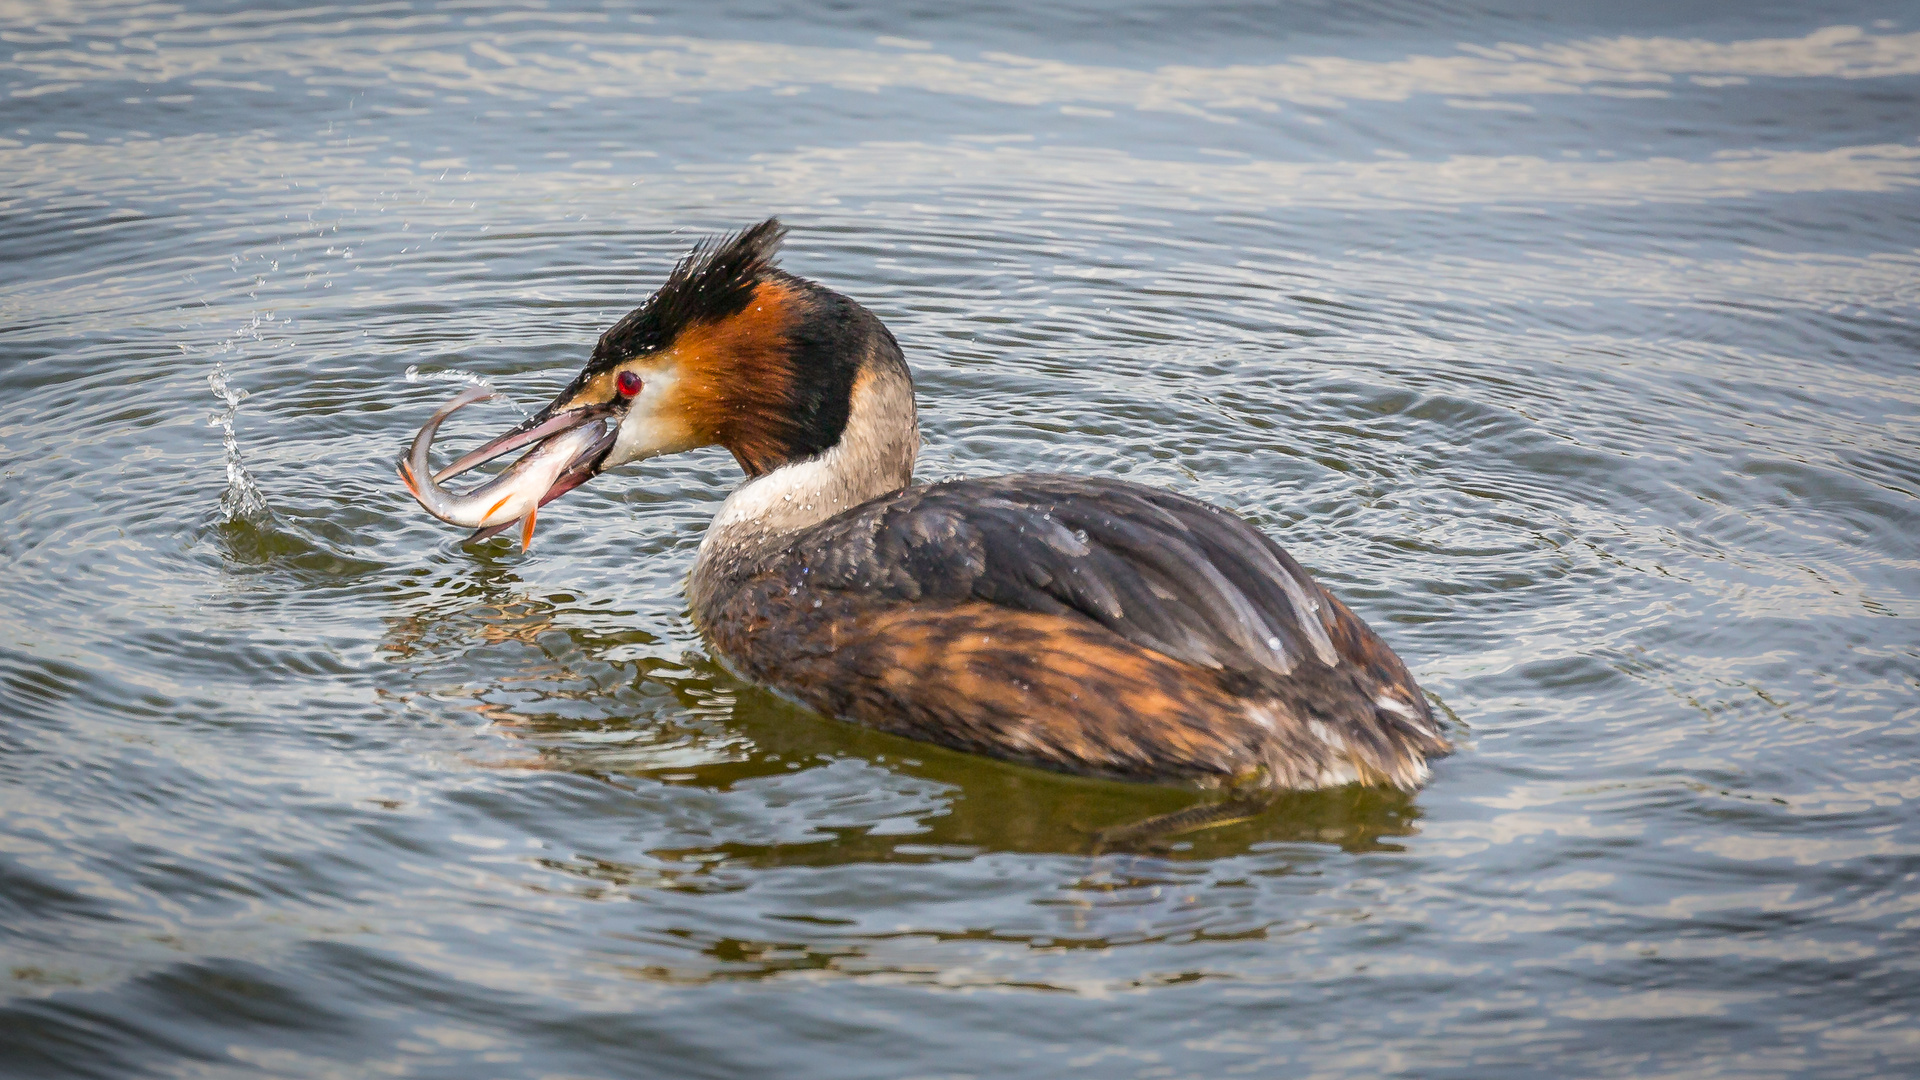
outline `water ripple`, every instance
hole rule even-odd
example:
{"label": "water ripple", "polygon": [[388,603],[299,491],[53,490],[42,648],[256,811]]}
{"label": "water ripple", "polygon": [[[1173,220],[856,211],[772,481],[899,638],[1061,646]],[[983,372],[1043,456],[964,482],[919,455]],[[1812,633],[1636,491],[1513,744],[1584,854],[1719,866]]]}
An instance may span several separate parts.
{"label": "water ripple", "polygon": [[[0,508],[14,527],[0,534],[0,898],[8,1075],[933,1075],[1537,1075],[1894,1075],[1913,1064],[1920,661],[1919,155],[1911,124],[1920,35],[1873,12],[1541,15],[1370,4],[1239,13],[1144,3],[1100,11],[672,13],[389,4],[187,10],[141,3],[19,6],[0,14]],[[1193,793],[1047,775],[825,721],[724,675],[686,621],[682,585],[706,523],[739,472],[719,451],[649,462],[600,479],[543,513],[541,546],[464,545],[399,491],[391,460],[453,382],[486,381],[505,399],[449,421],[454,443],[500,429],[565,385],[604,326],[647,294],[693,237],[777,211],[793,226],[784,264],[869,303],[905,346],[922,396],[923,478],[1039,468],[1130,477],[1229,505],[1281,540],[1403,652],[1463,744],[1423,793],[1310,793],[1159,850],[1087,856],[1094,831],[1191,804]],[[1052,19],[1094,27],[1077,43],[1019,30]]]}

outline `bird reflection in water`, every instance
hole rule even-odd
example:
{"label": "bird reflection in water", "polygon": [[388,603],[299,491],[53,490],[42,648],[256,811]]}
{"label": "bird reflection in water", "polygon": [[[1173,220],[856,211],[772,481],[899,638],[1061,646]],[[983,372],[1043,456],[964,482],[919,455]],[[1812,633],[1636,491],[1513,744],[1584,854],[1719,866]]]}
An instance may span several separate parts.
{"label": "bird reflection in water", "polygon": [[[381,695],[402,704],[463,702],[460,710],[484,722],[486,732],[511,739],[511,753],[462,755],[479,767],[569,772],[606,778],[644,776],[669,781],[683,779],[687,768],[745,760],[743,739],[719,722],[732,709],[732,691],[679,662],[656,655],[621,658],[636,651],[657,652],[662,643],[656,636],[629,627],[637,613],[582,609],[565,596],[542,598],[527,594],[514,577],[494,565],[492,575],[476,575],[464,595],[388,619],[381,653],[402,666],[406,684]],[[617,629],[593,629],[595,620],[627,623]],[[415,684],[449,678],[454,681],[422,690]]]}
{"label": "bird reflection in water", "polygon": [[[462,755],[478,767],[565,772],[594,777],[640,794],[647,785],[747,793],[795,784],[795,774],[812,769],[873,770],[858,786],[891,794],[865,807],[825,806],[801,842],[720,842],[650,852],[646,863],[561,860],[552,868],[603,886],[705,888],[718,869],[946,859],[991,852],[1085,854],[1095,850],[1156,853],[1180,860],[1229,856],[1270,841],[1334,844],[1350,851],[1396,851],[1392,839],[1413,834],[1420,813],[1412,796],[1394,789],[1358,787],[1284,793],[1247,813],[1189,831],[1136,829],[1143,820],[1221,804],[1221,795],[1058,774],[950,750],[819,717],[764,690],[740,683],[691,649],[677,660],[658,655],[668,643],[631,629],[595,630],[595,621],[632,626],[634,613],[577,608],[568,597],[536,598],[505,568],[481,558],[461,594],[389,619],[382,653],[403,667],[404,683],[384,696],[403,703],[428,695],[441,707],[453,701],[512,746],[510,753]],[[414,680],[450,679],[451,683],[418,690]]]}

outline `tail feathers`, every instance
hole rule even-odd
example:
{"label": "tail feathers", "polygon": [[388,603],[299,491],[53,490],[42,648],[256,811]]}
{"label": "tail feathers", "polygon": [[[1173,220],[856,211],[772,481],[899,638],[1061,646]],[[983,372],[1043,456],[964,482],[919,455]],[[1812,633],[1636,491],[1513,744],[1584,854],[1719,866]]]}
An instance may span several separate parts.
{"label": "tail feathers", "polygon": [[1349,683],[1341,694],[1328,694],[1329,687],[1299,687],[1299,692],[1248,704],[1248,715],[1261,735],[1264,775],[1259,786],[1298,790],[1328,788],[1353,783],[1390,786],[1412,793],[1429,777],[1429,760],[1450,754],[1453,749],[1425,700],[1410,686],[1362,687]]}

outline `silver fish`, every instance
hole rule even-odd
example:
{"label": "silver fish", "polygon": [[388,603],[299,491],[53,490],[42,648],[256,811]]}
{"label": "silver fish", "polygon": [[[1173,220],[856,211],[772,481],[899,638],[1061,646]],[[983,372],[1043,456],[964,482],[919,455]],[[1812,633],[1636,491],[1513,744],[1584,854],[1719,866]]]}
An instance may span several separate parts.
{"label": "silver fish", "polygon": [[461,495],[438,484],[429,460],[430,447],[441,423],[458,409],[493,396],[489,388],[477,386],[467,389],[437,410],[420,429],[407,453],[398,463],[399,476],[426,512],[447,523],[476,529],[475,540],[503,531],[516,521],[521,521],[523,547],[530,547],[539,506],[581,482],[586,476],[576,479],[570,474],[582,471],[603,453],[612,440],[601,421],[581,424],[542,440],[499,476]]}

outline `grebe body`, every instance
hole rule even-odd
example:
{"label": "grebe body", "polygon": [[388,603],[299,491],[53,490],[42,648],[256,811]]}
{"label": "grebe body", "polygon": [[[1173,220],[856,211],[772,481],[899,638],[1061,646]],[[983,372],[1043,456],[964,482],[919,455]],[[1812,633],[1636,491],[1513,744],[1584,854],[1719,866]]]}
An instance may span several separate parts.
{"label": "grebe body", "polygon": [[[958,749],[1080,774],[1239,789],[1311,789],[1357,782],[1416,789],[1449,745],[1418,686],[1393,650],[1264,534],[1235,514],[1168,491],[1111,479],[1042,473],[912,484],[919,439],[911,375],[897,343],[876,317],[849,298],[772,266],[782,227],[770,220],[694,251],[650,299],[603,334],[586,368],[544,411],[433,476],[426,487],[504,452],[568,434],[585,449],[537,503],[623,462],[719,443],[731,451],[748,477],[724,502],[703,540],[687,586],[692,621],[728,669],[830,716]],[[479,538],[514,526],[507,521],[477,531]]]}

